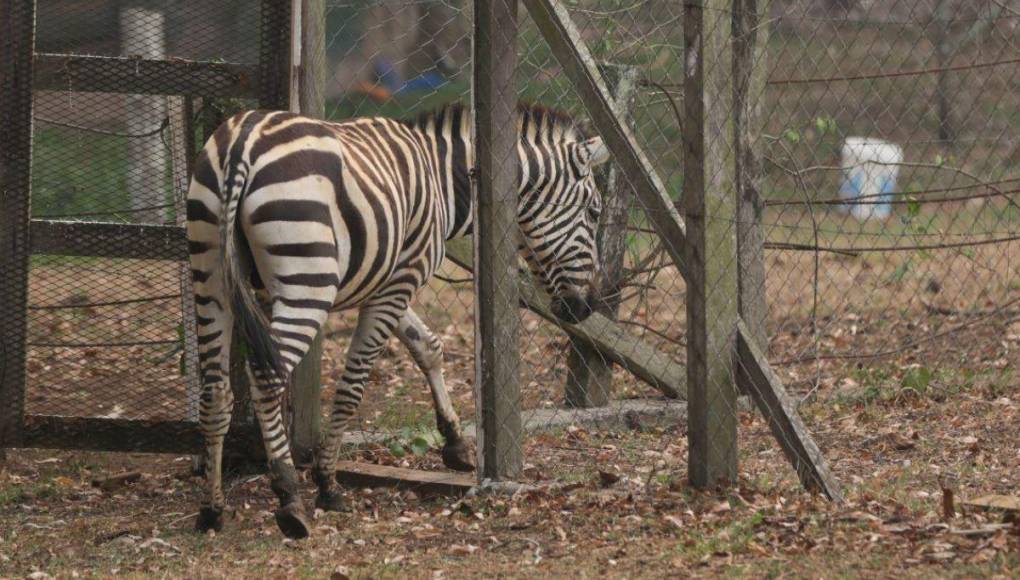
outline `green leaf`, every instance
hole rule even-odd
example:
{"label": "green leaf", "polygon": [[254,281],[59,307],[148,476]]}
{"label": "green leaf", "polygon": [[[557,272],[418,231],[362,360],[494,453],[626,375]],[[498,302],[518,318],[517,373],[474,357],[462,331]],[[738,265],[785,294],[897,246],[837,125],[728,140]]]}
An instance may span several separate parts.
{"label": "green leaf", "polygon": [[406,455],[406,451],[402,443],[396,440],[391,440],[388,445],[388,449],[391,455],[397,458],[401,458]]}
{"label": "green leaf", "polygon": [[895,283],[900,282],[904,279],[909,272],[911,268],[911,264],[910,260],[906,260],[898,266],[890,276],[890,281]]}
{"label": "green leaf", "polygon": [[908,200],[908,204],[906,204],[907,210],[908,215],[912,217],[917,217],[920,213],[922,205],[920,201],[915,197],[909,197]]}
{"label": "green leaf", "polygon": [[782,135],[784,139],[793,144],[797,144],[801,141],[801,137],[800,132],[795,129],[790,128],[784,131]]}
{"label": "green leaf", "polygon": [[901,385],[904,389],[910,389],[920,394],[926,392],[930,384],[933,377],[932,371],[925,367],[909,368],[902,378]]}
{"label": "green leaf", "polygon": [[431,445],[423,436],[418,436],[410,441],[410,451],[416,456],[424,456],[428,451]]}
{"label": "green leaf", "polygon": [[835,134],[838,129],[837,123],[835,119],[828,117],[819,117],[815,119],[815,129],[823,136],[829,133]]}

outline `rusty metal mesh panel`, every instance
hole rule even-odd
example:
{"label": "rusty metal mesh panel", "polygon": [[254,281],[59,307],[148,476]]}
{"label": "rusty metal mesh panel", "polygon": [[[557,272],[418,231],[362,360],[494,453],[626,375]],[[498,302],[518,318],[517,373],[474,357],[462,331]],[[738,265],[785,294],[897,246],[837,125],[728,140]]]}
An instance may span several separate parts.
{"label": "rusty metal mesh panel", "polygon": [[[30,261],[26,412],[32,445],[135,449],[185,449],[198,443],[192,426],[197,419],[198,391],[190,290],[183,229],[189,160],[201,143],[203,121],[268,99],[271,105],[279,102],[280,39],[288,37],[289,23],[267,2],[45,2],[38,2],[37,62],[32,189],[32,219],[53,222],[33,229],[36,254]],[[269,38],[277,39],[268,53],[265,46]],[[97,224],[124,224],[120,230]]]}

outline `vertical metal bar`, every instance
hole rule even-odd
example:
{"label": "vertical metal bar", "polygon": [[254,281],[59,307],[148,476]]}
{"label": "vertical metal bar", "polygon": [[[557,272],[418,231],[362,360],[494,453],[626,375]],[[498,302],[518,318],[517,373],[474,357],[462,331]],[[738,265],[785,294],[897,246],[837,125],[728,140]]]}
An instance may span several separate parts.
{"label": "vertical metal bar", "polygon": [[506,480],[517,478],[522,468],[522,429],[520,411],[519,366],[519,304],[517,243],[519,234],[517,223],[517,173],[518,169],[516,99],[513,77],[516,68],[517,0],[474,0],[473,78],[474,142],[476,165],[473,173],[474,221],[476,396],[480,428],[478,438],[480,479]]}
{"label": "vertical metal bar", "polygon": [[[765,294],[764,230],[762,220],[764,206],[760,191],[762,174],[759,150],[766,75],[764,56],[768,35],[767,28],[769,0],[735,0],[733,14],[733,47],[734,103],[733,116],[736,152],[737,224],[737,244],[739,259],[739,310],[742,319],[762,350],[767,348],[766,322],[768,310]],[[742,372],[738,372],[738,380],[744,388],[747,378]]]}
{"label": "vertical metal bar", "polygon": [[682,202],[687,230],[688,278],[687,334],[689,426],[689,480],[694,487],[704,488],[735,481],[737,472],[737,410],[733,370],[734,335],[738,318],[738,300],[736,230],[733,223],[736,213],[733,135],[731,104],[733,98],[729,15],[731,2],[727,0],[686,0],[684,6],[684,161],[684,193]]}
{"label": "vertical metal bar", "polygon": [[26,359],[27,306],[30,241],[29,236],[32,140],[32,105],[33,61],[36,5],[34,0],[0,0],[0,326],[0,448],[18,445],[23,435]]}
{"label": "vertical metal bar", "polygon": [[[189,186],[190,171],[189,166],[190,152],[189,141],[193,144],[193,138],[190,111],[186,97],[173,96],[166,99],[166,105],[170,120],[170,148],[172,185],[176,224],[181,227],[186,226],[186,203]],[[182,344],[186,386],[186,420],[197,423],[199,413],[200,381],[198,369],[198,353],[193,286],[189,263],[185,262],[180,264]]]}
{"label": "vertical metal bar", "polygon": [[[628,207],[633,193],[613,162],[603,166],[596,179],[603,201],[603,213],[597,236],[601,274],[602,294],[614,296],[602,302],[596,311],[612,320],[616,319],[619,306],[619,283],[622,277],[626,240],[626,230],[629,212]],[[612,378],[613,365],[606,355],[587,342],[572,339],[568,359],[568,372],[565,397],[567,406],[578,408],[604,407],[608,405],[612,389]],[[638,71],[636,67],[615,64],[599,66],[615,103],[614,112],[624,123],[630,124],[629,105],[637,87]]]}
{"label": "vertical metal bar", "polygon": [[[298,100],[298,110],[302,115],[320,118],[324,117],[325,99],[324,94],[326,70],[325,63],[325,0],[293,0],[301,6],[298,16],[300,23],[291,29],[299,32],[300,59],[297,74],[296,90],[292,87],[292,95],[296,92]],[[293,370],[291,392],[291,411],[292,451],[296,460],[301,463],[310,461],[320,438],[321,416],[321,364],[323,331],[320,331],[302,362]]]}

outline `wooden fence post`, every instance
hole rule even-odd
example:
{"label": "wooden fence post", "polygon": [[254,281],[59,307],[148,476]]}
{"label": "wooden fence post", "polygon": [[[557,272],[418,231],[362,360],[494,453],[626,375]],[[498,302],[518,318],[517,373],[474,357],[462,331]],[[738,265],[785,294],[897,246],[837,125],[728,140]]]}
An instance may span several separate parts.
{"label": "wooden fence post", "polygon": [[0,183],[0,318],[3,326],[0,335],[0,401],[0,448],[17,444],[22,436],[25,388],[28,282],[30,242],[29,235],[32,143],[32,90],[36,3],[32,0],[0,0],[0,44],[3,58],[0,62]]}
{"label": "wooden fence post", "polygon": [[734,220],[736,209],[732,112],[731,105],[733,99],[729,13],[731,2],[727,0],[686,0],[684,6],[684,193],[682,203],[687,231],[688,298],[687,307],[688,334],[689,478],[693,487],[704,488],[735,481],[737,472],[737,405],[733,371],[735,330],[738,319],[737,247]]}
{"label": "wooden fence post", "polygon": [[473,137],[476,165],[473,171],[474,229],[476,392],[478,423],[479,479],[514,480],[520,473],[523,464],[519,376],[519,304],[517,243],[519,234],[518,225],[517,173],[518,169],[516,104],[517,98],[513,78],[516,67],[517,0],[474,0],[474,17],[472,94],[474,117]]}
{"label": "wooden fence post", "polygon": [[[766,71],[764,56],[768,36],[767,27],[769,0],[735,0],[733,14],[733,81],[734,95],[733,120],[735,133],[737,209],[737,248],[739,259],[739,271],[738,275],[740,316],[760,347],[767,351],[768,340],[766,325],[768,310],[765,294],[766,277],[764,254],[765,233],[762,222],[764,206],[761,196],[761,163],[758,138],[762,130],[762,107],[765,96]],[[742,392],[747,392],[747,378],[743,372],[737,372]]]}
{"label": "wooden fence post", "polygon": [[[619,306],[619,282],[622,278],[629,204],[633,193],[621,190],[630,186],[619,173],[614,163],[605,165],[596,177],[599,189],[603,197],[603,212],[597,236],[598,249],[601,260],[601,280],[603,293],[610,293],[614,296],[604,301],[596,311],[612,320],[616,319]],[[566,406],[578,408],[601,407],[608,405],[612,387],[612,377],[613,365],[607,357],[589,343],[571,339],[568,361],[568,372],[565,397]],[[601,69],[616,106],[615,114],[626,124],[630,121],[629,104],[637,85],[637,68],[623,65],[602,65]]]}
{"label": "wooden fence post", "polygon": [[[291,434],[292,452],[296,461],[300,463],[310,462],[320,437],[321,414],[321,367],[323,331],[320,331],[304,359],[293,371],[291,390]],[[300,21],[300,36],[300,60],[297,64],[297,83],[298,110],[303,115],[318,118],[325,117],[325,0],[293,0],[301,4]]]}

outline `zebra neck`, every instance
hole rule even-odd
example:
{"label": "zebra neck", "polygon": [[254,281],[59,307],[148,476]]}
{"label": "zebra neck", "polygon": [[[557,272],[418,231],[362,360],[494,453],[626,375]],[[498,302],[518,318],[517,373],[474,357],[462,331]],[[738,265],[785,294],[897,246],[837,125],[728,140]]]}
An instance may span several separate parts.
{"label": "zebra neck", "polygon": [[471,234],[473,220],[471,184],[469,174],[473,161],[473,151],[471,139],[470,114],[459,106],[448,110],[436,118],[436,124],[432,126],[433,134],[438,134],[437,148],[443,168],[442,174],[443,184],[442,190],[448,218],[446,239],[454,239]]}

